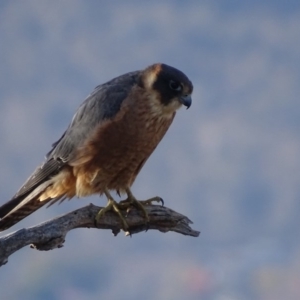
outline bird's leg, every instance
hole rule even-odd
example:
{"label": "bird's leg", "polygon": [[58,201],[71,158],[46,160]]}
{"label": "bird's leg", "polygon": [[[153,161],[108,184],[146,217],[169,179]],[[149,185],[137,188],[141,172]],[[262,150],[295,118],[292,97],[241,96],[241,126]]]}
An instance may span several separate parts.
{"label": "bird's leg", "polygon": [[164,204],[164,202],[162,198],[158,197],[154,197],[147,200],[137,200],[134,196],[129,188],[126,188],[127,198],[126,200],[120,201],[120,204],[123,205],[127,203],[128,203],[134,206],[142,211],[145,217],[146,221],[146,223],[149,223],[149,217],[147,211],[146,211],[144,206],[149,205],[151,205],[153,201],[154,202],[162,203],[163,206]]}
{"label": "bird's leg", "polygon": [[115,201],[107,189],[104,192],[106,196],[108,201],[107,205],[98,212],[95,219],[96,223],[98,223],[102,216],[108,211],[113,211],[118,215],[122,222],[124,230],[127,231],[129,227],[127,222],[123,216],[119,208],[123,207]]}

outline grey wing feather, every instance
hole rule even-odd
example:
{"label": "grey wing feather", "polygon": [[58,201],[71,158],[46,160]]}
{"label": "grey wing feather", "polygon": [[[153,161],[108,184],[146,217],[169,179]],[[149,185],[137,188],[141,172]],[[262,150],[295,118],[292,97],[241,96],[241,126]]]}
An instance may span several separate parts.
{"label": "grey wing feather", "polygon": [[70,125],[58,141],[54,143],[51,151],[47,154],[45,162],[37,168],[11,200],[0,207],[0,218],[4,218],[8,214],[12,212],[17,214],[16,210],[25,205],[30,206],[30,201],[36,201],[38,194],[42,192],[47,186],[47,181],[61,170],[68,162],[72,157],[77,149],[81,146],[89,135],[96,127],[100,123],[104,120],[109,119],[114,117],[120,109],[122,102],[128,95],[133,85],[137,84],[138,78],[140,71],[136,71],[122,75],[104,84],[97,86],[81,105],[74,116]]}
{"label": "grey wing feather", "polygon": [[120,109],[122,103],[129,93],[133,85],[137,83],[138,79],[139,71],[131,72],[116,78],[104,84],[97,86],[93,92],[89,95],[79,108],[72,120],[69,126],[61,138],[57,142],[53,144],[53,149],[47,154],[47,158],[59,158],[65,162],[69,161],[74,153],[74,150],[78,148],[84,142],[91,132],[95,129],[98,124],[107,119],[110,119],[114,117]]}
{"label": "grey wing feather", "polygon": [[34,189],[36,187],[42,182],[46,180],[48,180],[50,175],[52,176],[57,174],[64,165],[64,163],[60,160],[56,160],[50,159],[52,160],[48,160],[36,169],[34,172],[27,180],[20,189],[15,195],[14,198],[17,197],[23,196]]}
{"label": "grey wing feather", "polygon": [[123,101],[128,94],[131,87],[136,81],[137,72],[133,72],[116,78],[102,85],[99,85],[86,99],[81,105],[74,116],[68,128],[59,140],[53,144],[52,150],[47,154],[46,161],[40,166],[34,172],[25,183],[20,190],[16,193],[15,197],[18,197],[29,192],[39,184],[45,181],[51,176],[56,175],[61,169],[72,157],[72,156],[96,127],[101,121],[111,118],[118,112]]}

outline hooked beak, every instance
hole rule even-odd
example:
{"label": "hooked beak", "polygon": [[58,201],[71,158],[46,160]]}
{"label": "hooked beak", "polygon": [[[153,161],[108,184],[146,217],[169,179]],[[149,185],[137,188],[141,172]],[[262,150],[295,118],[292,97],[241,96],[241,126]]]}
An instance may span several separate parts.
{"label": "hooked beak", "polygon": [[185,106],[187,107],[187,109],[191,106],[192,102],[192,99],[190,93],[189,95],[185,95],[181,97],[180,97],[179,101]]}

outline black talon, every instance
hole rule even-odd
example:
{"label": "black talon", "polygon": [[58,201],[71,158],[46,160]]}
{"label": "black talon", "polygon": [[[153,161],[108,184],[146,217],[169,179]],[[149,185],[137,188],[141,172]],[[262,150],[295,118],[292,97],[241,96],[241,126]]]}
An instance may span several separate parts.
{"label": "black talon", "polygon": [[164,206],[164,201],[160,196],[159,199],[160,197],[161,206]]}
{"label": "black talon", "polygon": [[150,225],[149,222],[146,222],[145,225],[146,226],[145,231],[146,232],[150,229]]}

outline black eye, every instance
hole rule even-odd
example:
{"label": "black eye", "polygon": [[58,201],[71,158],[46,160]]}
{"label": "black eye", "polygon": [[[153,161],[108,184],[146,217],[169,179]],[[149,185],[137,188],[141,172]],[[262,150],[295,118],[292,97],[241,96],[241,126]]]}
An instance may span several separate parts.
{"label": "black eye", "polygon": [[169,85],[169,87],[173,90],[177,91],[181,91],[182,87],[180,83],[176,82],[177,81],[170,80]]}

